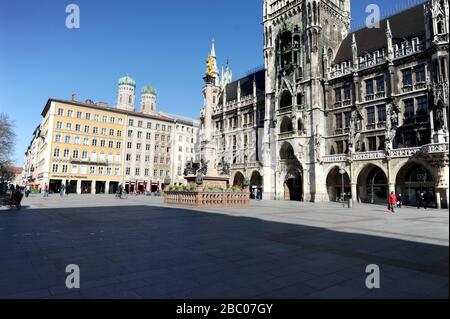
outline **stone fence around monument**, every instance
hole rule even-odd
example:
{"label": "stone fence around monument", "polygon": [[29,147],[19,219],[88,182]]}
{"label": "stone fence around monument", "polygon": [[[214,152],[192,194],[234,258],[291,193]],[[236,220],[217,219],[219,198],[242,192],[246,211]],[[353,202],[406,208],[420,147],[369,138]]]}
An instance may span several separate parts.
{"label": "stone fence around monument", "polygon": [[196,191],[176,191],[176,190],[164,192],[164,204],[170,204],[186,206],[202,207],[223,206],[246,206],[250,205],[250,192],[246,191],[238,192],[229,192],[225,191],[219,192],[206,192],[200,189]]}

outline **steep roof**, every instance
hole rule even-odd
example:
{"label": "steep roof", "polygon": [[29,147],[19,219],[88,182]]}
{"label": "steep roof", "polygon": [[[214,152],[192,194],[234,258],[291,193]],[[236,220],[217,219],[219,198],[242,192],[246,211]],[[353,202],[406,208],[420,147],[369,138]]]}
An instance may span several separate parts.
{"label": "steep roof", "polygon": [[[256,83],[256,87],[257,91],[265,91],[265,68],[254,73],[248,75],[242,78],[230,83],[226,87],[226,95],[227,101],[231,101],[237,99],[238,84],[240,81],[241,91],[241,96],[253,95],[253,80],[255,79]],[[223,94],[220,100],[220,104],[223,100]]]}
{"label": "steep roof", "polygon": [[387,20],[389,20],[394,42],[394,44],[402,41],[407,38],[411,38],[423,35],[425,34],[425,10],[423,3],[413,7],[380,21],[380,28],[364,28],[351,33],[343,40],[335,58],[335,63],[339,63],[353,59],[352,58],[352,35],[355,34],[359,55],[376,51],[376,50],[387,47],[386,31],[387,27]]}

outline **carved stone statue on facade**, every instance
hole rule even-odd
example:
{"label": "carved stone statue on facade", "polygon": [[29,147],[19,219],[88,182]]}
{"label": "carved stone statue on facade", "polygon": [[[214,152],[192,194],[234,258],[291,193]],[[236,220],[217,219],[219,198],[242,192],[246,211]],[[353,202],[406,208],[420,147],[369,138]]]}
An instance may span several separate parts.
{"label": "carved stone statue on facade", "polygon": [[320,133],[319,132],[318,126],[316,126],[315,139],[314,143],[315,145],[315,156],[316,162],[321,163],[322,163],[322,156],[321,141],[322,137]]}
{"label": "carved stone statue on facade", "polygon": [[443,109],[439,106],[435,108],[434,113],[435,121],[434,126],[436,131],[442,130],[444,127],[444,118]]}

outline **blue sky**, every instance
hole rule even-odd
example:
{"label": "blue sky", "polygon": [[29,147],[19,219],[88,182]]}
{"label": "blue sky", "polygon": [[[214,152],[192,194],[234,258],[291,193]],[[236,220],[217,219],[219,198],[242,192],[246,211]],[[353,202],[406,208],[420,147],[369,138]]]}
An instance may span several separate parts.
{"label": "blue sky", "polygon": [[[117,80],[127,73],[137,81],[138,91],[144,84],[151,84],[158,89],[159,110],[197,118],[203,100],[201,92],[205,61],[211,45],[211,39],[215,37],[219,66],[230,59],[235,78],[262,64],[262,0],[227,0],[163,1],[159,0],[141,1],[74,0],[70,1],[54,0],[0,0],[0,112],[6,112],[15,121],[18,135],[16,146],[16,164],[21,165],[32,133],[41,120],[40,114],[48,98],[70,99],[71,93],[76,93],[80,100],[90,99],[114,104],[117,88]],[[372,0],[352,0],[353,25],[361,25],[366,18],[365,7],[371,3],[379,4],[383,13],[395,11],[412,1]],[[81,12],[81,28],[69,30],[65,26],[66,14],[65,9],[69,3],[77,3]]]}

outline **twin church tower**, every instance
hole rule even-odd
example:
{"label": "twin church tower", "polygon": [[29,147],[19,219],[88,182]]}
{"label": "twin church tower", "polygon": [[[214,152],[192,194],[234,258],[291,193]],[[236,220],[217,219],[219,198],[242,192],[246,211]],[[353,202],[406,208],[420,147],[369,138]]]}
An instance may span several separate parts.
{"label": "twin church tower", "polygon": [[[119,80],[118,85],[117,108],[123,110],[132,112],[136,111],[135,105],[136,99],[135,93],[136,89],[136,81],[127,75]],[[157,113],[156,105],[157,107],[157,93],[156,89],[151,86],[147,85],[142,88],[141,93],[141,107],[140,111],[144,114],[150,115],[155,114]]]}

